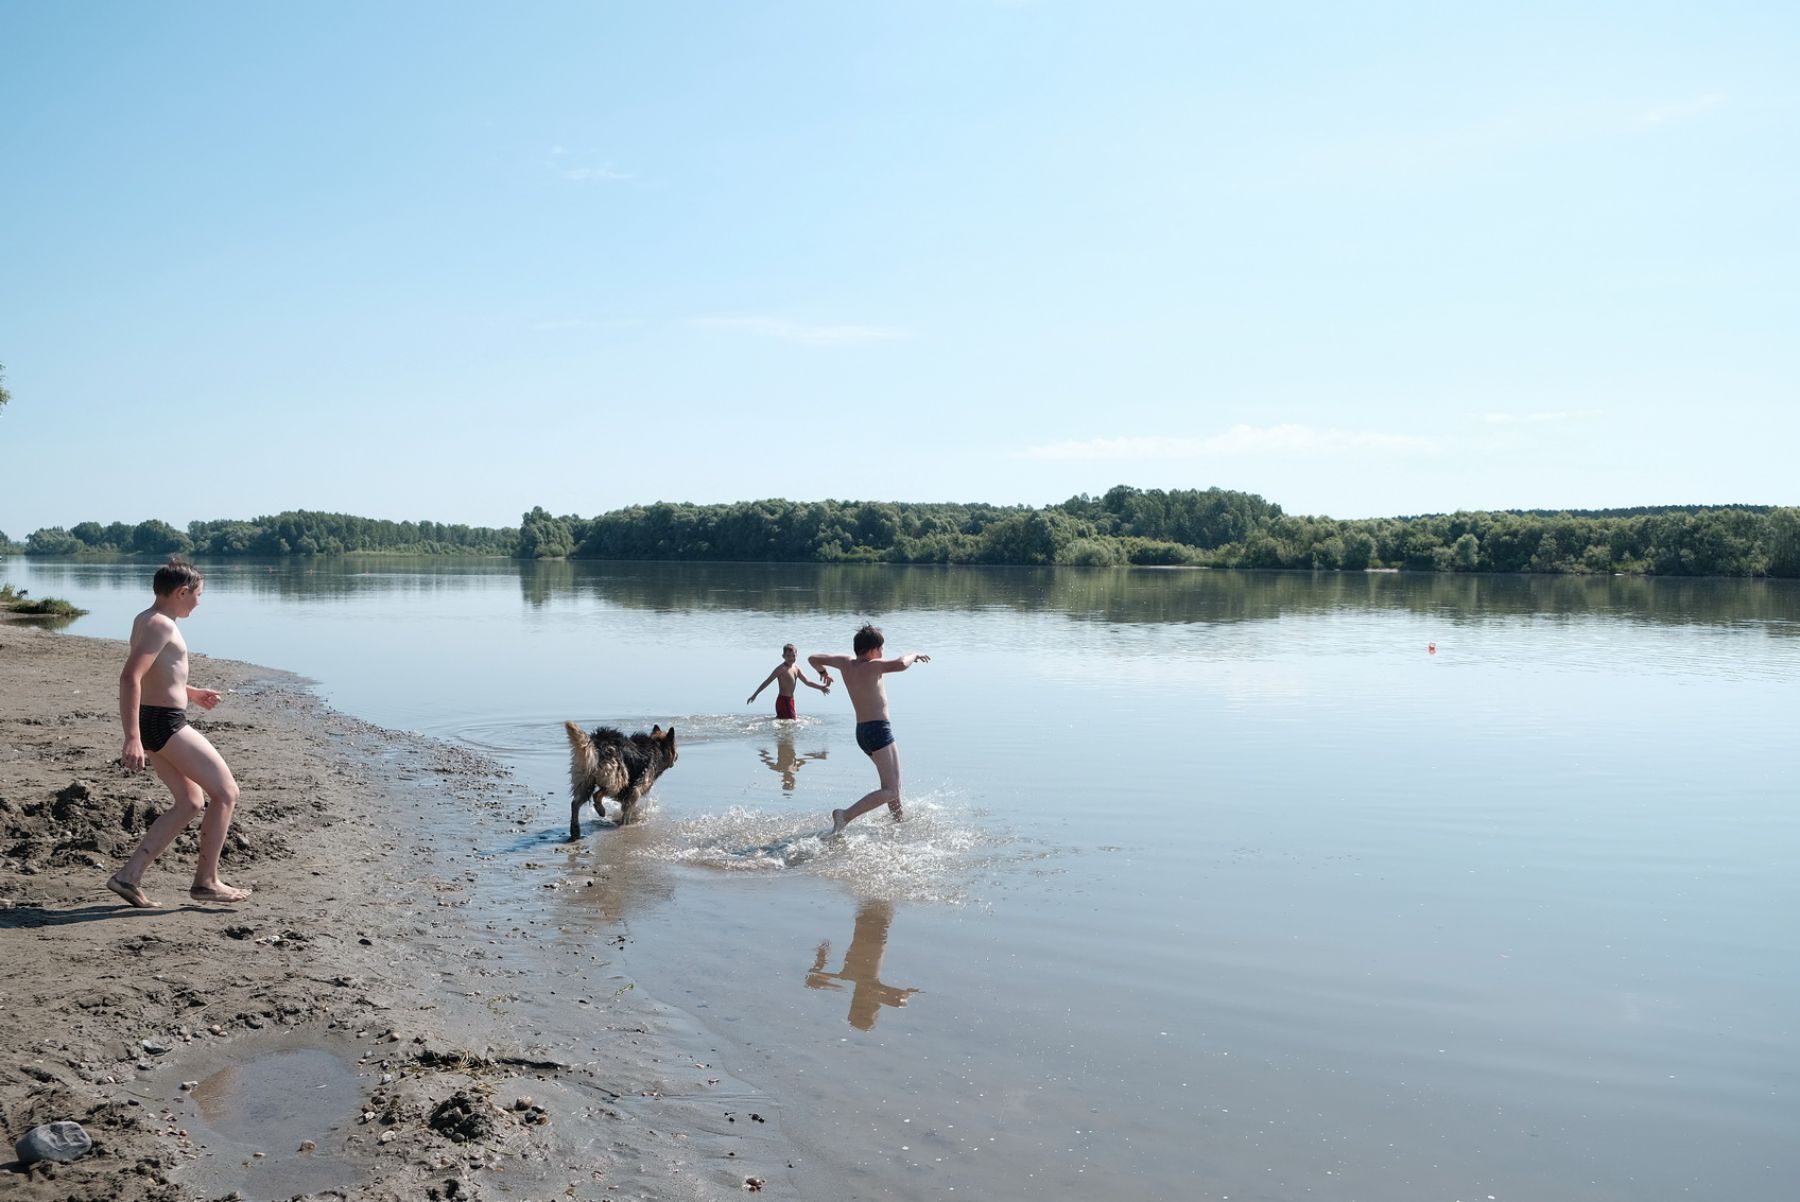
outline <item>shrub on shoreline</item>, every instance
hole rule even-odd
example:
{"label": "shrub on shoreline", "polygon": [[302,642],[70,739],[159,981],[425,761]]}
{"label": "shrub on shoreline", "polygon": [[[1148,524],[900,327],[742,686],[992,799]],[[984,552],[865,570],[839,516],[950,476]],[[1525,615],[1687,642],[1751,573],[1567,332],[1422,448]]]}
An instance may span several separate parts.
{"label": "shrub on shoreline", "polygon": [[23,616],[72,618],[82,616],[88,612],[63,599],[51,597],[32,599],[16,592],[11,584],[0,585],[0,610]]}

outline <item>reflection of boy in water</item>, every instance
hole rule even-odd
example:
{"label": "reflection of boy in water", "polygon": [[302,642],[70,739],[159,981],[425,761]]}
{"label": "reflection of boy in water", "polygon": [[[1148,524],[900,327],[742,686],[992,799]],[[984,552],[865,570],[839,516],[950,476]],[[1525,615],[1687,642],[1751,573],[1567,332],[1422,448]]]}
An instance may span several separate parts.
{"label": "reflection of boy in water", "polygon": [[893,905],[884,899],[863,902],[857,913],[851,944],[845,955],[842,970],[834,974],[823,970],[830,953],[829,940],[820,944],[805,983],[810,989],[840,988],[839,982],[851,982],[854,987],[848,1018],[850,1024],[860,1030],[872,1030],[881,1005],[904,1006],[908,997],[920,990],[889,986],[880,981],[880,970],[893,913]]}
{"label": "reflection of boy in water", "polygon": [[879,787],[845,809],[833,810],[831,835],[837,835],[856,818],[885,803],[897,822],[902,816],[900,770],[897,746],[891,729],[885,686],[885,674],[907,670],[913,663],[930,663],[930,656],[913,652],[887,661],[880,657],[885,642],[881,630],[867,623],[856,632],[853,642],[854,657],[814,653],[808,661],[820,674],[827,687],[832,683],[829,669],[838,668],[851,698],[857,720],[856,737],[859,746],[870,758],[878,770]]}
{"label": "reflection of boy in water", "polygon": [[829,692],[829,679],[822,683],[816,683],[805,675],[804,670],[797,665],[797,651],[794,644],[784,644],[782,660],[747,699],[746,704],[753,703],[758,695],[772,682],[777,682],[776,715],[777,719],[793,719],[797,717],[795,702],[796,681],[823,692]]}
{"label": "reflection of boy in water", "polygon": [[766,766],[782,775],[783,780],[782,787],[785,792],[795,790],[797,770],[807,761],[827,758],[827,753],[823,750],[801,756],[796,752],[793,727],[777,727],[777,744],[775,754],[771,755],[767,748],[759,748],[759,755]]}

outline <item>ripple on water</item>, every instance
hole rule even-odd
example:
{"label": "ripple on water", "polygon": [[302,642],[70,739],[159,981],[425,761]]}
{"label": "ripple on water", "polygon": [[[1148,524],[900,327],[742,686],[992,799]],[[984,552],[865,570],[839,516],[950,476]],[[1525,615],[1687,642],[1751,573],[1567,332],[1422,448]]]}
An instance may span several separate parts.
{"label": "ripple on water", "polygon": [[907,799],[907,821],[893,824],[884,814],[865,816],[834,840],[816,818],[735,806],[723,812],[684,819],[651,832],[635,853],[648,858],[730,872],[766,873],[799,870],[851,885],[859,894],[958,904],[970,900],[970,883],[979,870],[1016,853],[1015,841],[978,828],[969,813],[939,794]]}
{"label": "ripple on water", "polygon": [[[571,719],[588,731],[604,725],[629,733],[649,730],[654,726],[675,727],[680,743],[708,743],[769,736],[776,720],[761,712],[737,714],[569,716],[553,718],[478,720],[452,719],[424,729],[421,733],[456,741],[473,749],[498,757],[528,758],[544,754],[566,755],[567,748],[562,722]],[[788,722],[786,728],[799,735],[814,732],[825,726],[821,718],[804,716]]]}

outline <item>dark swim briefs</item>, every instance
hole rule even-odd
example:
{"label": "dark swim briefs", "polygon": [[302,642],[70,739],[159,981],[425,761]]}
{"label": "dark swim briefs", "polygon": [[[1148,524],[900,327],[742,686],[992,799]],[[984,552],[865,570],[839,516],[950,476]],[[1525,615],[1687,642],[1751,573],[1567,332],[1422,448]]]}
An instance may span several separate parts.
{"label": "dark swim briefs", "polygon": [[859,722],[856,727],[856,738],[859,748],[870,755],[895,742],[889,720],[875,720],[864,722]]}
{"label": "dark swim briefs", "polygon": [[175,733],[188,725],[186,710],[182,708],[151,706],[140,706],[139,715],[140,738],[145,750],[152,752],[161,751]]}
{"label": "dark swim briefs", "polygon": [[793,695],[782,696],[777,695],[775,712],[778,719],[793,719],[797,718],[795,699]]}

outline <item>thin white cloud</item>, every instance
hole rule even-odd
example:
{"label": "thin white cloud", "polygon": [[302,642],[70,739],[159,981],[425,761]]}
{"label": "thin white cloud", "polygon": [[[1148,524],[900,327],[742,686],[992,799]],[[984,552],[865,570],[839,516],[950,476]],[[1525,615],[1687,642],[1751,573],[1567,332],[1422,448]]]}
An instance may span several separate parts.
{"label": "thin white cloud", "polygon": [[597,167],[557,168],[558,174],[567,179],[580,182],[595,181],[630,181],[638,178],[632,173],[619,171],[610,162]]}
{"label": "thin white cloud", "polygon": [[1528,152],[1542,147],[1569,145],[1616,137],[1641,135],[1645,130],[1700,120],[1726,107],[1728,98],[1723,92],[1711,92],[1678,101],[1638,109],[1635,102],[1621,100],[1562,106],[1528,105],[1494,112],[1482,118],[1451,123],[1380,130],[1320,147],[1316,153],[1318,164],[1335,171],[1396,173],[1439,170],[1449,166]]}
{"label": "thin white cloud", "polygon": [[622,182],[636,180],[637,174],[619,169],[611,160],[600,161],[597,153],[591,150],[573,150],[562,144],[555,144],[548,148],[548,168],[560,177],[577,182]]}
{"label": "thin white cloud", "polygon": [[1184,460],[1220,456],[1263,455],[1428,454],[1440,451],[1442,444],[1436,438],[1380,432],[1324,429],[1298,424],[1257,427],[1239,424],[1222,433],[1200,437],[1144,436],[1073,440],[1031,447],[1015,454],[1014,458],[1043,461],[1113,461]]}
{"label": "thin white cloud", "polygon": [[1585,409],[1581,410],[1566,410],[1523,412],[1488,412],[1481,415],[1479,419],[1484,425],[1503,427],[1524,427],[1556,424],[1593,418],[1601,415],[1601,410]]}
{"label": "thin white cloud", "polygon": [[1641,118],[1642,124],[1650,126],[1665,125],[1695,119],[1722,108],[1726,103],[1727,97],[1721,93],[1708,93],[1685,101],[1654,107],[1643,113]]}
{"label": "thin white cloud", "polygon": [[900,340],[908,336],[905,331],[892,327],[860,325],[805,323],[782,318],[759,316],[717,317],[696,319],[693,324],[705,328],[737,332],[811,346],[828,346],[851,345]]}
{"label": "thin white cloud", "polygon": [[591,319],[585,318],[566,318],[562,319],[547,319],[533,323],[530,328],[538,332],[554,333],[576,331],[615,331],[642,327],[645,323],[643,319],[628,318]]}

